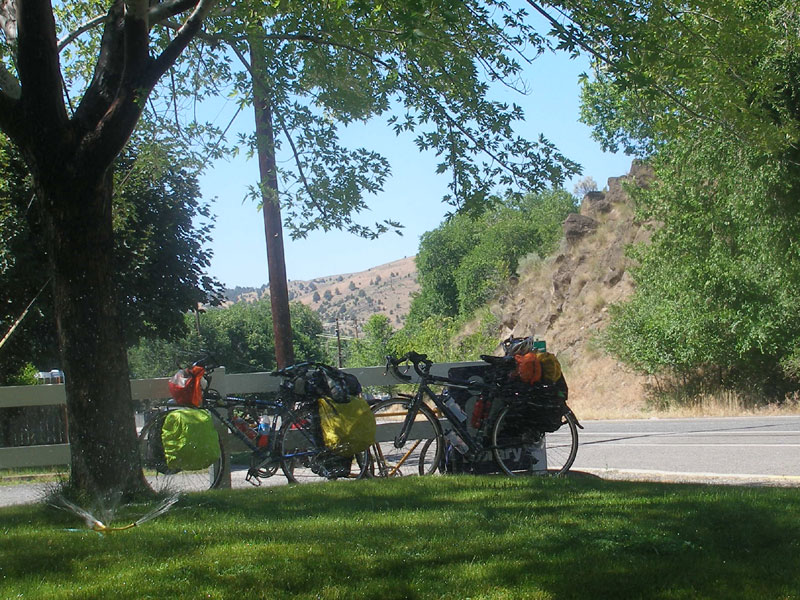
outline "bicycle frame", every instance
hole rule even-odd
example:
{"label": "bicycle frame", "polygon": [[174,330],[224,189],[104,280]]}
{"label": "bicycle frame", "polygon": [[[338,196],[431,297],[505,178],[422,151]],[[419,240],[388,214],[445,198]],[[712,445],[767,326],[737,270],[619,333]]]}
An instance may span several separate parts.
{"label": "bicycle frame", "polygon": [[[486,447],[470,434],[464,422],[459,420],[441,398],[430,388],[429,383],[440,384],[456,388],[473,390],[481,388],[478,384],[427,374],[422,378],[414,395],[400,431],[394,441],[396,447],[400,449],[408,440],[409,434],[419,412],[419,408],[427,396],[432,403],[444,416],[450,425],[467,445],[469,449],[468,454],[474,457],[483,452],[492,450],[492,446]],[[390,475],[403,465],[419,443],[419,440],[397,464]]]}
{"label": "bicycle frame", "polygon": [[[238,407],[249,409],[258,409],[271,415],[268,443],[266,447],[259,447],[227,417],[220,413],[219,408],[211,403],[204,403],[203,408],[207,410],[235,436],[249,448],[254,456],[261,461],[258,466],[270,463],[274,464],[281,459],[294,459],[313,456],[314,452],[310,451],[282,454],[277,452],[278,435],[278,420],[282,419],[290,422],[296,420],[297,414],[290,405],[282,400],[247,399],[228,396],[221,400],[226,404],[228,410]],[[299,431],[308,441],[313,442],[305,431]],[[255,476],[248,472],[247,480],[250,481]]]}

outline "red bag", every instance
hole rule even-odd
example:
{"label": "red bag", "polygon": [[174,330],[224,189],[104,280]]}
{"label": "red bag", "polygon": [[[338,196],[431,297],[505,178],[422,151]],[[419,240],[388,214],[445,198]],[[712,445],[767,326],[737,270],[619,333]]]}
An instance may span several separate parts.
{"label": "red bag", "polygon": [[522,381],[529,384],[535,383],[541,380],[542,374],[542,366],[537,352],[531,352],[526,354],[513,356],[517,364],[517,369],[514,374]]}
{"label": "red bag", "polygon": [[172,377],[168,383],[170,394],[177,404],[184,406],[190,406],[199,407],[202,403],[202,381],[205,370],[202,366],[194,366],[189,368],[180,370]]}

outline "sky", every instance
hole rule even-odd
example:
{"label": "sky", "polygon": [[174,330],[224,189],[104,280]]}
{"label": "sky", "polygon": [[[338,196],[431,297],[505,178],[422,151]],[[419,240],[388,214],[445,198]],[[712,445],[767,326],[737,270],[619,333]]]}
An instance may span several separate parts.
{"label": "sky", "polygon": [[[399,221],[404,227],[402,237],[390,231],[376,240],[364,240],[345,232],[313,232],[304,239],[295,241],[284,235],[287,276],[289,280],[306,280],[326,276],[356,272],[417,254],[421,234],[437,227],[452,207],[440,201],[447,192],[447,175],[435,175],[436,157],[429,154],[421,154],[414,145],[411,136],[397,137],[383,119],[350,129],[344,134],[347,139],[383,154],[391,163],[392,173],[381,194],[367,197],[369,208],[356,219],[359,223],[370,224],[388,219]],[[609,178],[627,175],[632,159],[622,154],[605,153],[591,137],[589,128],[579,122],[579,75],[589,69],[585,59],[570,59],[565,55],[544,54],[527,67],[524,76],[531,93],[510,98],[524,108],[526,119],[519,124],[517,133],[534,140],[542,133],[566,156],[582,165],[583,172],[563,185],[570,192],[583,176],[591,176],[602,190]],[[203,197],[207,200],[213,199],[212,211],[216,216],[212,247],[214,255],[208,273],[230,288],[240,286],[260,287],[268,282],[265,241],[262,216],[252,201],[244,200],[249,186],[258,182],[258,167],[255,159],[248,160],[243,153],[234,159],[218,161],[209,167],[200,180]],[[233,127],[241,131],[253,131],[252,111],[242,111]],[[219,126],[224,127],[229,119],[224,108],[219,113]]]}

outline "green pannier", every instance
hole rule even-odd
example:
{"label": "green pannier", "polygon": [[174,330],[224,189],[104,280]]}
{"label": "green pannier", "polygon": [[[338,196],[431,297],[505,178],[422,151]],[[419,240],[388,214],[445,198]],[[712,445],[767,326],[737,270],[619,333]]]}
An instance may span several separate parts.
{"label": "green pannier", "polygon": [[175,471],[182,470],[186,471],[207,468],[220,458],[220,446],[217,432],[208,411],[196,409],[179,409],[168,412],[164,420],[161,431],[161,438],[165,461],[170,470]]}
{"label": "green pannier", "polygon": [[374,416],[366,400],[359,396],[351,396],[348,402],[333,402],[329,397],[324,397],[319,400],[319,409],[321,429],[325,446],[337,453],[344,456],[352,456],[366,449],[375,442],[376,424]]}

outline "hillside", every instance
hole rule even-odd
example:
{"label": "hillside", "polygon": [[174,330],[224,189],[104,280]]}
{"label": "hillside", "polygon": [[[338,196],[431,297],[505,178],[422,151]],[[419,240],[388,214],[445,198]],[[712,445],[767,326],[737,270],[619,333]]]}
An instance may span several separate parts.
{"label": "hillside", "polygon": [[[402,327],[408,313],[412,296],[419,288],[414,257],[407,257],[359,272],[326,276],[307,281],[292,280],[288,282],[290,300],[302,302],[318,312],[326,328],[330,330],[338,319],[341,333],[345,335],[355,335],[366,320],[373,314],[386,314],[395,328]],[[260,288],[237,288],[226,293],[227,301],[254,301],[268,293],[267,285]]]}
{"label": "hillside", "polygon": [[522,261],[519,278],[491,308],[502,324],[502,337],[534,334],[547,341],[549,350],[557,354],[563,366],[570,389],[570,403],[580,417],[602,416],[606,418],[634,416],[642,412],[646,378],[628,371],[619,363],[593,347],[592,336],[602,328],[608,319],[608,305],[627,298],[634,290],[625,249],[629,244],[649,239],[649,227],[635,220],[633,206],[622,185],[626,181],[646,185],[652,174],[645,168],[634,163],[628,176],[609,179],[606,192],[591,192],[584,197],[579,214],[572,215],[564,222],[564,237],[558,250],[546,259]]}

